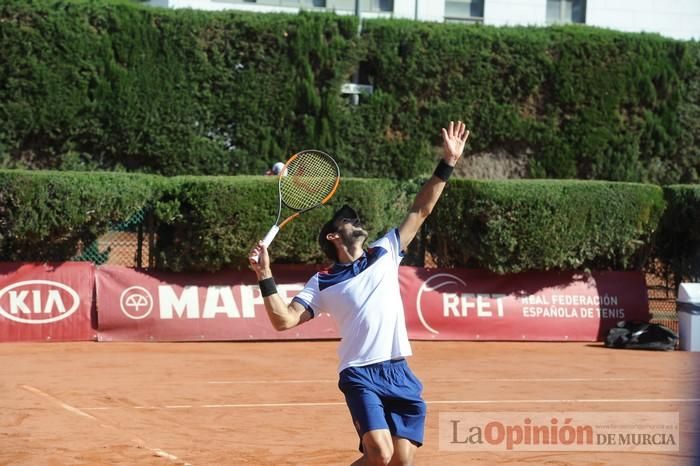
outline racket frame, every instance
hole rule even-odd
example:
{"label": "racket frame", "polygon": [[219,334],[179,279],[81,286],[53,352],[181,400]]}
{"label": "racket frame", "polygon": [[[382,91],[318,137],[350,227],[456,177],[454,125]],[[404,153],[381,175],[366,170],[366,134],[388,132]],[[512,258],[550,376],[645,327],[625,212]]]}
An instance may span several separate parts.
{"label": "racket frame", "polygon": [[[262,240],[265,247],[268,247],[281,229],[291,221],[300,215],[308,211],[325,204],[336,192],[340,181],[340,171],[337,162],[328,154],[322,151],[313,149],[308,149],[297,153],[288,159],[284,166],[278,175],[278,211],[277,218],[274,225],[270,229]],[[334,186],[327,196],[317,204],[304,209],[299,210],[289,206],[283,199],[282,194],[282,178],[287,175],[287,167],[295,160],[299,157],[308,152],[313,152],[322,154],[335,165],[337,175]],[[285,220],[279,223],[281,216],[283,203],[288,208],[295,211],[292,215],[288,216]],[[254,258],[257,260],[257,256]]]}

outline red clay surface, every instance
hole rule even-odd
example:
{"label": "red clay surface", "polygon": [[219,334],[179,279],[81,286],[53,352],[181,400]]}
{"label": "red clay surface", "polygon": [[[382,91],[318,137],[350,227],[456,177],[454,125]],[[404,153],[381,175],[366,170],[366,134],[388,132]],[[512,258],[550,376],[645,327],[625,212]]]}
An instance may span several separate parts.
{"label": "red clay surface", "polygon": [[[337,383],[335,348],[338,342],[207,343],[84,343],[0,344],[0,465],[286,465],[330,465],[350,463],[357,458],[357,438]],[[416,465],[492,465],[496,464],[563,465],[687,465],[699,462],[689,451],[691,443],[700,443],[700,435],[691,423],[698,404],[691,389],[700,381],[700,353],[609,350],[597,344],[563,343],[413,342],[414,355],[408,362],[424,384],[428,411],[425,445],[417,451]],[[448,452],[438,449],[438,413],[450,411],[594,412],[605,411],[679,411],[681,422],[681,451],[672,453],[606,452]]]}

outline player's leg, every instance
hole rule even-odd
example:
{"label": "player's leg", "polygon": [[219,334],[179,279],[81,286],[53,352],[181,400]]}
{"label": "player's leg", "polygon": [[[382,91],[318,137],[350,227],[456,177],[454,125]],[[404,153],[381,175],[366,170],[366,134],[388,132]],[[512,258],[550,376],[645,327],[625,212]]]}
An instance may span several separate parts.
{"label": "player's leg", "polygon": [[377,393],[373,390],[372,377],[369,373],[373,368],[362,367],[358,368],[353,368],[344,369],[340,376],[339,387],[345,396],[347,404],[351,414],[354,425],[360,439],[360,451],[365,455],[353,464],[358,465],[387,465],[393,456],[393,444],[386,418],[383,404]]}
{"label": "player's leg", "polygon": [[423,442],[427,406],[422,398],[422,384],[412,372],[405,361],[399,361],[391,365],[391,385],[387,386],[387,393],[382,399],[385,409],[385,415],[393,438],[394,454],[391,465],[412,465],[415,457],[417,448],[421,446]]}
{"label": "player's leg", "polygon": [[418,447],[411,441],[407,439],[394,436],[392,438],[394,454],[388,466],[413,466],[416,451]]}

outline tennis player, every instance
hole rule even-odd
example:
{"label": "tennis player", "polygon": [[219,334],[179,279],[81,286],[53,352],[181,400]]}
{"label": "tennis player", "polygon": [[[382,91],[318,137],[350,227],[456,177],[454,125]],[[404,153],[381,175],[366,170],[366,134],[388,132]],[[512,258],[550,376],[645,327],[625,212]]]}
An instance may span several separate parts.
{"label": "tennis player", "polygon": [[328,312],[336,319],[342,339],[339,345],[339,388],[343,392],[360,439],[360,451],[364,454],[353,465],[412,465],[417,447],[423,443],[426,406],[421,396],[422,384],[409,368],[404,358],[412,354],[406,328],[398,277],[399,265],[408,246],[437,202],[454,167],[461,156],[469,134],[463,122],[459,121],[442,129],[444,154],[433,174],[418,193],[408,214],[401,224],[373,243],[365,251],[363,247],[368,235],[355,211],[345,204],[322,228],[318,238],[321,249],[334,262],[331,267],[314,275],[288,305],[279,295],[271,272],[267,248],[261,242],[250,251],[249,263],[257,276],[269,318],[276,330],[289,329],[310,320],[321,312]]}

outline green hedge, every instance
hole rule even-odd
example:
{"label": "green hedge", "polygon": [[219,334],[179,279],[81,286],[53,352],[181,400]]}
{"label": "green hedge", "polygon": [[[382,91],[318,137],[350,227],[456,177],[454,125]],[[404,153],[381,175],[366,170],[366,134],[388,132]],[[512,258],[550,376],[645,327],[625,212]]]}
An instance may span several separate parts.
{"label": "green hedge", "polygon": [[656,256],[666,267],[666,271],[673,279],[673,283],[677,284],[683,281],[700,281],[700,185],[672,185],[664,188],[664,194],[668,206],[662,220],[659,235],[655,242],[656,246]]}
{"label": "green hedge", "polygon": [[[410,179],[430,173],[441,126],[451,119],[465,118],[473,133],[467,152],[497,153],[527,160],[528,177],[603,179],[662,183],[695,182],[700,179],[700,43],[676,41],[646,34],[626,34],[586,27],[502,28],[391,20],[367,20],[359,39],[355,17],[308,13],[297,15],[169,10],[102,0],[4,0],[0,8],[0,166],[13,167],[144,171],[169,175],[261,174],[270,164],[304,148],[322,148],[336,155],[346,176]],[[340,86],[358,69],[363,80],[374,85],[375,93],[353,108],[340,94]]]}
{"label": "green hedge", "polygon": [[[165,196],[157,203],[156,216],[158,224],[158,268],[177,271],[186,270],[217,270],[223,267],[246,265],[248,252],[256,240],[261,239],[273,224],[278,213],[276,178],[246,177],[179,177],[170,180]],[[402,184],[386,180],[343,179],[330,205],[310,211],[289,223],[281,230],[270,249],[273,260],[278,263],[320,263],[325,261],[316,241],[321,226],[343,202],[355,206],[373,237],[397,224],[408,209],[410,201]],[[282,221],[293,212],[283,210]]]}
{"label": "green hedge", "polygon": [[650,240],[657,227],[665,206],[662,189],[653,185],[587,181],[455,181],[451,182],[436,210],[429,219],[430,251],[434,251],[440,265],[446,266],[459,265],[488,268],[499,273],[556,269],[639,269],[646,261],[649,251]]}
{"label": "green hedge", "polygon": [[[275,177],[164,177],[117,173],[33,172],[2,170],[0,174],[0,261],[69,260],[98,236],[145,207],[152,207],[157,231],[155,249],[157,269],[175,271],[212,271],[224,268],[245,266],[249,248],[272,227],[278,209]],[[425,252],[442,266],[483,267],[500,273],[530,270],[567,269],[641,269],[650,252],[653,237],[665,208],[664,193],[657,185],[585,181],[474,181],[452,180],[404,262],[408,265],[422,265]],[[276,263],[325,263],[316,241],[319,228],[341,204],[348,203],[356,207],[373,239],[402,221],[422,182],[343,178],[331,205],[312,211],[293,221],[279,233],[270,250]],[[657,256],[674,266],[686,266],[687,253],[699,250],[697,210],[700,197],[698,187],[673,187],[666,189],[667,210]]]}
{"label": "green hedge", "polygon": [[0,170],[0,261],[60,261],[71,260],[85,246],[92,244],[97,237],[107,232],[110,226],[126,219],[160,196],[159,192],[162,179],[149,175],[114,173],[64,173],[33,171],[16,171]]}

